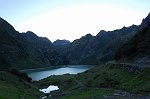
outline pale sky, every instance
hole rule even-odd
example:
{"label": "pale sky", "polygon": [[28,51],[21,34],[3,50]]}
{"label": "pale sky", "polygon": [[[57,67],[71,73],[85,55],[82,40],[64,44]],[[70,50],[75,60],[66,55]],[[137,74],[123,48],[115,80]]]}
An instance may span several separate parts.
{"label": "pale sky", "polygon": [[89,33],[90,33],[95,36],[100,30],[104,30],[109,31],[122,28],[124,26],[128,27],[129,26],[134,25],[132,24],[138,25],[141,23],[142,19],[146,17],[150,11],[150,0],[0,0],[0,17],[4,18],[6,20],[11,24],[12,24],[17,31],[21,32],[32,31],[39,36],[45,37],[49,38],[52,42],[58,39],[66,39],[72,41],[81,37]]}

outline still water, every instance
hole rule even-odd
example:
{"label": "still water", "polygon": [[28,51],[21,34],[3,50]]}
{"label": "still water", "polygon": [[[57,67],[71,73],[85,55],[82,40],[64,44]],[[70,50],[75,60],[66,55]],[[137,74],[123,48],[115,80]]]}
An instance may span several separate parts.
{"label": "still water", "polygon": [[56,75],[69,74],[75,74],[83,72],[87,70],[93,66],[87,65],[67,65],[65,66],[57,66],[45,68],[35,69],[22,70],[22,72],[27,73],[29,77],[31,77],[33,81],[37,81],[52,75]]}

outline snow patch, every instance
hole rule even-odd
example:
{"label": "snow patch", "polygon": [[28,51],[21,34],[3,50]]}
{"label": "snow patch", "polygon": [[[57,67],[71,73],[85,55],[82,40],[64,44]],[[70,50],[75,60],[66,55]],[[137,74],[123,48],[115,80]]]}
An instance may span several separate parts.
{"label": "snow patch", "polygon": [[52,91],[59,90],[59,87],[54,85],[50,85],[48,88],[40,89],[38,90],[44,93],[50,93]]}

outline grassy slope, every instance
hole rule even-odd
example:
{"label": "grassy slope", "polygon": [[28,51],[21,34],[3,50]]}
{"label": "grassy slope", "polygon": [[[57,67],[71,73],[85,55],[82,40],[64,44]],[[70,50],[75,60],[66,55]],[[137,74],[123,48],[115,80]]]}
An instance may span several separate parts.
{"label": "grassy slope", "polygon": [[[67,95],[65,95],[61,97],[58,96],[59,99],[90,99],[95,98],[93,99],[98,99],[103,97],[103,95],[112,93],[112,90],[108,89],[104,89],[94,88],[90,87],[92,88],[85,87],[87,86],[82,85],[82,83],[76,79],[76,75],[71,75],[67,74],[65,75],[55,76],[51,76],[38,82],[35,82],[36,85],[40,87],[38,88],[45,88],[49,86],[50,85],[58,85],[60,89],[60,91],[66,94]],[[55,97],[54,97],[55,99],[57,98]]]}
{"label": "grassy slope", "polygon": [[2,71],[0,71],[0,99],[39,99],[39,97],[41,94],[38,90],[33,87],[32,86],[29,82],[27,82],[16,76],[10,73]]}
{"label": "grassy slope", "polygon": [[[66,95],[62,97],[59,98],[64,99],[90,99],[87,97],[92,97],[97,99],[101,97],[105,94],[108,94],[113,92],[113,89],[125,90],[126,91],[133,93],[149,94],[150,92],[150,70],[149,68],[145,68],[144,70],[139,73],[135,72],[137,71],[132,71],[127,68],[121,68],[116,66],[116,67],[111,64],[106,64],[96,67],[95,67],[83,73],[81,73],[77,75],[71,75],[53,76],[49,77],[36,83],[37,86],[45,88],[47,86],[52,84],[57,85],[59,86],[61,91],[65,93],[66,93]],[[112,88],[108,90],[101,88]]]}
{"label": "grassy slope", "polygon": [[65,93],[65,95],[60,97],[61,96],[57,96],[54,98],[63,99],[93,99],[91,98],[97,99],[101,98],[105,95],[111,94],[111,93],[115,92],[112,90],[116,89],[123,90],[133,93],[137,93],[148,94],[150,93],[150,69],[148,68],[143,69],[143,70],[138,73],[137,71],[132,71],[132,69],[126,68],[128,66],[123,67],[119,66],[114,66],[113,64],[109,63],[107,64],[95,67],[83,73],[81,73],[77,75],[71,75],[67,74],[58,76],[51,76],[47,78],[37,82],[31,83],[24,80],[19,77],[8,72],[0,71],[0,99],[38,99],[41,95],[41,94],[35,86],[39,88],[46,88],[50,85],[58,85],[60,89],[60,92]]}
{"label": "grassy slope", "polygon": [[112,93],[112,90],[104,89],[92,89],[88,88],[86,89],[82,89],[74,90],[69,92],[68,95],[66,95],[62,97],[59,98],[61,99],[102,99],[103,97],[103,95]]}
{"label": "grassy slope", "polygon": [[107,64],[102,66],[96,67],[84,73],[79,74],[77,77],[77,79],[81,82],[83,82],[86,86],[91,87],[108,87],[118,89],[120,89],[135,93],[150,93],[150,70],[149,68],[145,68],[142,72],[138,73],[135,71],[132,72],[126,68],[114,67],[110,64]]}
{"label": "grassy slope", "polygon": [[1,95],[0,93],[0,99],[38,99],[40,95],[39,94],[37,91],[31,88],[27,88],[24,86],[16,86],[18,85],[15,86],[11,84],[4,82],[0,81],[0,91]]}

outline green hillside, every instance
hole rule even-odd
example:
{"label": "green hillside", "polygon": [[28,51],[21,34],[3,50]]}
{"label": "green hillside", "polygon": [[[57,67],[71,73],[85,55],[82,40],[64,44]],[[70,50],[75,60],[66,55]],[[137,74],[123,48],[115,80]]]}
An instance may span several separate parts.
{"label": "green hillside", "polygon": [[15,71],[11,72],[13,71],[9,72],[11,71],[7,72],[9,71],[0,71],[0,99],[39,99],[39,98],[41,94],[35,86],[34,88],[34,84],[33,86],[30,81],[28,81],[25,75],[26,74],[21,74]]}

